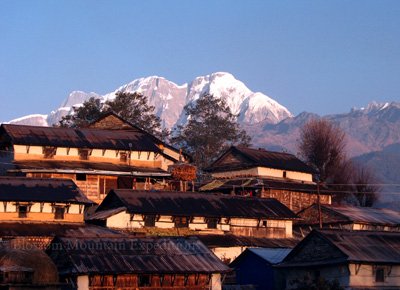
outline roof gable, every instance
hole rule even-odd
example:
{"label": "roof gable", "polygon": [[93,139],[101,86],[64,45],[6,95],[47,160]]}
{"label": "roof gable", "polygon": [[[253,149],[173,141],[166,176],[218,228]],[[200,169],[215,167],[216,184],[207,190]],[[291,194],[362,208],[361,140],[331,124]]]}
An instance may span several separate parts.
{"label": "roof gable", "polygon": [[277,169],[302,172],[311,174],[316,172],[314,170],[292,154],[269,151],[262,149],[256,149],[245,147],[239,147],[231,146],[226,152],[207,168],[207,170],[212,172],[223,171],[229,171],[254,167],[265,167]]}
{"label": "roof gable", "polygon": [[132,130],[140,132],[143,131],[143,130],[134,125],[113,112],[108,112],[96,120],[92,122],[87,126],[90,128],[102,129],[113,130],[121,130],[125,129]]}

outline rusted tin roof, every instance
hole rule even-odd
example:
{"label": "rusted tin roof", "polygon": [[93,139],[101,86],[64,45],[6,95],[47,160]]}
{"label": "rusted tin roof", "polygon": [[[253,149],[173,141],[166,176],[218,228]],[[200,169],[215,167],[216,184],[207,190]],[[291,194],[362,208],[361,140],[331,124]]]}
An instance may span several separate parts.
{"label": "rusted tin roof", "polygon": [[128,212],[138,214],[155,214],[179,216],[225,217],[263,218],[276,219],[297,219],[297,216],[288,208],[277,200],[268,198],[252,198],[219,194],[209,194],[194,192],[145,191],[141,191],[120,189],[115,189],[110,191],[106,197],[97,209],[96,212],[122,207],[126,207]]}
{"label": "rusted tin roof", "polygon": [[0,201],[31,202],[57,202],[77,204],[85,204],[89,205],[94,203],[85,196],[72,180],[64,179],[51,179],[37,178],[15,177],[0,177]]}
{"label": "rusted tin roof", "polygon": [[[265,189],[286,190],[302,192],[309,193],[317,193],[317,184],[313,182],[300,182],[292,180],[288,180],[268,178],[257,178],[243,178],[221,179],[215,180],[209,183],[203,185],[198,189],[201,191],[224,191],[238,189]],[[329,191],[325,186],[320,186],[320,194],[329,195]]]}
{"label": "rusted tin roof", "polygon": [[171,175],[160,168],[142,167],[125,165],[123,164],[117,164],[102,162],[69,161],[49,160],[38,161],[32,160],[25,161],[16,161],[13,163],[15,168],[8,171],[11,172],[15,171],[24,172],[49,172],[72,173],[101,174],[118,175],[141,176],[158,176],[167,177]]}
{"label": "rusted tin roof", "polygon": [[158,237],[156,238],[139,238],[89,239],[55,238],[49,246],[47,252],[57,266],[60,274],[73,276],[83,274],[138,274],[142,273],[153,274],[219,273],[231,270],[224,264],[203,244],[197,239],[193,237],[186,238],[182,237]]}
{"label": "rusted tin roof", "polygon": [[[387,226],[400,226],[400,212],[391,209],[381,208],[358,207],[354,206],[338,205],[321,205],[322,212],[324,213],[323,218],[323,222],[328,224],[331,223],[350,222],[363,224],[367,224]],[[304,221],[312,224],[313,222],[318,223],[318,221],[311,216],[312,221],[308,219],[309,215],[307,212],[312,210],[316,211],[318,205],[314,204],[308,208],[301,211],[302,212],[297,213],[306,220]]]}
{"label": "rusted tin roof", "polygon": [[160,152],[160,150],[156,145],[151,135],[135,130],[107,130],[88,128],[71,128],[49,127],[30,126],[22,125],[3,124],[0,131],[8,135],[13,144],[39,146],[48,146],[74,148],[107,149],[116,150],[123,150]]}
{"label": "rusted tin roof", "polygon": [[204,234],[196,236],[208,247],[211,248],[217,248],[224,247],[222,248],[231,247],[251,247],[274,248],[293,248],[298,242],[298,240],[290,238],[279,239],[267,238],[256,237],[244,236],[238,236],[229,234],[225,235],[202,235]]}
{"label": "rusted tin roof", "polygon": [[122,237],[127,235],[120,232],[99,226],[73,223],[58,223],[54,222],[50,223],[30,222],[0,222],[0,236],[2,239],[6,239],[22,237],[53,237],[57,236],[64,237],[79,237],[96,238],[103,237],[105,238]]}
{"label": "rusted tin roof", "polygon": [[[278,152],[268,151],[264,149],[257,149],[238,146],[239,147],[232,146],[205,170],[212,172],[229,171],[254,167],[265,167],[284,170],[311,173],[315,173],[315,170],[310,167],[295,156],[291,154]],[[233,155],[235,158],[231,158]],[[238,162],[239,159],[242,162]]]}
{"label": "rusted tin roof", "polygon": [[[400,264],[400,233],[390,232],[353,231],[335,230],[313,230],[304,240],[299,243],[285,259],[282,266],[316,266],[324,264],[332,264],[352,262],[359,263],[392,264]],[[321,255],[319,248],[324,248],[324,243],[337,249],[341,255]],[[296,257],[307,245],[311,245],[316,250],[308,255],[306,260]],[[318,241],[317,245],[313,241]]]}

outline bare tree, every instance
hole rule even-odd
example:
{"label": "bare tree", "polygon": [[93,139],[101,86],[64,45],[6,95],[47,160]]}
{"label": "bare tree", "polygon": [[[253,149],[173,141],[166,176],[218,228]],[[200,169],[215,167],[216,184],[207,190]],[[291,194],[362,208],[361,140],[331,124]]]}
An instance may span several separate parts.
{"label": "bare tree", "polygon": [[377,199],[377,195],[378,195],[381,189],[378,183],[379,183],[378,179],[372,170],[368,167],[367,167],[358,164],[354,166],[353,181],[353,187],[354,195],[358,202],[360,206],[367,207],[371,207]]}
{"label": "bare tree", "polygon": [[345,149],[345,133],[336,125],[326,119],[313,119],[307,123],[302,127],[300,132],[299,153],[303,160],[318,171],[319,177],[321,181],[327,181],[333,178],[337,170],[346,158]]}

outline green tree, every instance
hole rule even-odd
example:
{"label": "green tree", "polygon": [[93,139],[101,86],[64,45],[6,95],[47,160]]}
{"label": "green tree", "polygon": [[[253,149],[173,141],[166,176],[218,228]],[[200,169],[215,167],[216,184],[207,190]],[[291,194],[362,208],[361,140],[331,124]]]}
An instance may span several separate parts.
{"label": "green tree", "polygon": [[115,99],[101,103],[100,99],[90,98],[88,101],[84,102],[82,106],[74,107],[73,113],[62,118],[59,123],[59,126],[64,127],[87,127],[92,122],[99,118],[103,114],[112,111],[131,123],[148,132],[161,138],[161,123],[160,118],[153,113],[155,108],[156,107],[148,105],[148,98],[140,93],[118,92],[117,91]]}
{"label": "green tree", "polygon": [[65,116],[60,120],[58,125],[61,127],[71,127],[75,128],[77,127],[81,128],[82,127],[86,127],[92,122],[99,118],[102,114],[102,109],[103,105],[101,104],[100,99],[93,98],[92,96],[89,100],[84,102],[82,106],[77,107],[73,107],[73,113]]}
{"label": "green tree", "polygon": [[251,139],[244,130],[240,129],[239,125],[236,120],[237,116],[231,113],[230,109],[222,99],[216,98],[209,94],[205,94],[198,99],[197,102],[186,105],[184,108],[185,113],[188,118],[188,122],[183,126],[178,126],[174,133],[174,137],[171,139],[172,143],[181,148],[192,156],[195,164],[199,169],[203,169],[208,165],[220,154],[228,147],[232,145],[249,145]]}

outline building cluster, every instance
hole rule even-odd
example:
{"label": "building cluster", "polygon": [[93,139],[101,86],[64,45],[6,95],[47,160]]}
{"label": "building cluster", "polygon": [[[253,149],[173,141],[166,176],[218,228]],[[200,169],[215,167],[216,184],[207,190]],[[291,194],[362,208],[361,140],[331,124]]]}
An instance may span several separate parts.
{"label": "building cluster", "polygon": [[[310,285],[316,281],[334,281],[344,289],[400,289],[400,213],[392,210],[364,208],[332,204],[332,194],[327,187],[317,185],[313,178],[314,171],[294,155],[244,147],[231,147],[206,169],[212,178],[209,182],[182,187],[182,181],[174,175],[172,169],[181,166],[182,170],[189,170],[190,156],[131,124],[113,113],[109,113],[85,128],[58,128],[3,124],[0,131],[0,289],[88,289],[92,290],[119,289],[214,289],[300,289],[301,285]],[[320,216],[324,227],[320,229]]]}

